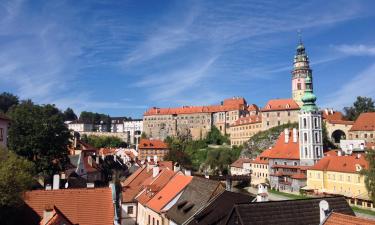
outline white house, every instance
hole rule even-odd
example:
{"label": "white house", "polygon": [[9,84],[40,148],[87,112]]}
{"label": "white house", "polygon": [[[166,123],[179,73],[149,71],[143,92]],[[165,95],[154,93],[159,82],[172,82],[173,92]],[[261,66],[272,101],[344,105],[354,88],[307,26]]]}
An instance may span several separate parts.
{"label": "white house", "polygon": [[93,131],[94,127],[93,124],[92,124],[81,122],[77,120],[78,121],[73,121],[69,123],[68,124],[68,129],[71,130],[75,131],[76,132],[89,132]]}

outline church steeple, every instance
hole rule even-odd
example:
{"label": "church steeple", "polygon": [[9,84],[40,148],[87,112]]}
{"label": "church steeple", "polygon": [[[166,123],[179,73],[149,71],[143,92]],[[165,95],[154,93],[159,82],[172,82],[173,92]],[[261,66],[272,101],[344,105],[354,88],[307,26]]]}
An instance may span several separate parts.
{"label": "church steeple", "polygon": [[314,112],[318,111],[318,108],[315,103],[317,98],[316,97],[314,93],[313,94],[312,80],[309,75],[307,77],[305,80],[305,86],[306,88],[304,94],[302,98],[303,106],[301,107],[301,111],[308,112]]}
{"label": "church steeple", "polygon": [[305,47],[302,41],[301,37],[299,37],[299,42],[296,49],[296,54],[294,57],[293,69],[292,74],[292,96],[295,101],[301,106],[302,106],[302,97],[304,93],[306,88],[305,85],[305,80],[308,76],[312,77],[312,70],[310,69],[309,62],[309,58],[307,54],[306,53]]}

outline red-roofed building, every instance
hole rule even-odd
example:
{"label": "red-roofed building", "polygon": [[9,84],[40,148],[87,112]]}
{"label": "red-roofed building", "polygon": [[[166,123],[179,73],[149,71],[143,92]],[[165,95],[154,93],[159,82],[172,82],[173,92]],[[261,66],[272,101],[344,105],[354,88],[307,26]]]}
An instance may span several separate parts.
{"label": "red-roofed building", "polygon": [[[168,147],[166,143],[160,140],[153,139],[141,139],[141,140],[138,147],[138,154],[139,160],[148,160],[148,161],[152,159],[161,160],[167,155],[169,151]],[[154,157],[156,156],[157,158]]]}
{"label": "red-roofed building", "polygon": [[328,215],[323,224],[324,225],[375,225],[375,220],[366,218],[362,218],[354,216],[344,214],[340,213],[333,212]]}
{"label": "red-roofed building", "polygon": [[238,159],[230,165],[230,169],[231,175],[244,175],[249,174],[251,173],[250,166],[251,159],[247,158],[240,158]]}
{"label": "red-roofed building", "polygon": [[325,123],[327,131],[327,134],[331,139],[334,143],[339,144],[341,139],[348,139],[349,135],[349,131],[351,128],[354,122],[353,121],[349,121],[345,119],[341,112],[335,111],[331,109],[326,109],[322,111],[322,116],[323,120]]}
{"label": "red-roofed building", "polygon": [[266,180],[269,180],[269,163],[268,158],[271,151],[271,149],[266,149],[258,156],[254,159],[250,161],[251,177],[251,185],[256,186],[262,183],[266,183]]}
{"label": "red-roofed building", "polygon": [[143,205],[139,203],[137,207],[141,208],[139,211],[140,212],[137,223],[140,224],[149,224],[160,225],[164,224],[163,221],[166,221],[165,213],[176,203],[178,199],[182,194],[185,188],[191,181],[193,177],[191,176],[187,176],[181,173],[178,173],[157,193],[145,204]]}
{"label": "red-roofed building", "polygon": [[240,97],[234,97],[229,99],[225,99],[220,105],[202,106],[185,106],[174,108],[158,108],[154,107],[149,109],[144,113],[143,124],[143,132],[149,137],[159,139],[164,139],[168,136],[176,136],[177,133],[190,134],[193,139],[199,139],[205,137],[207,133],[211,130],[212,125],[215,125],[223,134],[228,133],[229,125],[238,119],[242,115],[247,115],[247,104],[245,99]]}
{"label": "red-roofed building", "polygon": [[262,113],[262,126],[263,130],[264,130],[280,125],[290,123],[298,122],[298,115],[300,107],[299,106],[293,99],[271,99],[273,100],[269,100],[267,104],[261,109]]}
{"label": "red-roofed building", "polygon": [[[53,221],[63,221],[71,224],[88,225],[113,225],[115,220],[115,211],[112,196],[112,192],[110,188],[93,188],[91,189],[70,189],[48,190],[43,190],[29,191],[25,193],[24,200],[27,206],[39,215],[39,220],[34,222],[35,218],[30,218],[28,225],[39,224],[42,218],[44,222],[50,222],[51,225]],[[26,215],[18,215],[21,216],[28,216]]]}
{"label": "red-roofed building", "polygon": [[247,141],[254,135],[260,131],[262,130],[262,117],[259,115],[249,115],[249,114],[245,116],[242,116],[232,124],[231,123],[230,130],[230,136],[231,146],[235,145],[239,146],[244,144]]}
{"label": "red-roofed building", "polygon": [[365,186],[364,176],[360,173],[362,169],[368,169],[368,163],[365,158],[365,154],[358,154],[346,155],[340,152],[339,154],[332,151],[330,151],[312,167],[308,168],[307,173],[307,187],[304,189],[312,191],[317,194],[324,194],[343,195],[351,200],[350,203],[360,207],[368,207],[373,208],[373,205],[369,198],[367,190]]}
{"label": "red-roofed building", "polygon": [[370,112],[366,113],[361,113],[359,117],[357,118],[352,127],[349,131],[349,139],[359,140],[364,140],[367,142],[375,142],[375,112]]}

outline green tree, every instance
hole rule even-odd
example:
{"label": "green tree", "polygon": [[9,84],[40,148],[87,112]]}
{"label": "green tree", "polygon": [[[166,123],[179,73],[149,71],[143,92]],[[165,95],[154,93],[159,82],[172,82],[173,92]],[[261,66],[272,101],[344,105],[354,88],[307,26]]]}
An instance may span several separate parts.
{"label": "green tree", "polygon": [[12,94],[7,92],[4,92],[0,94],[0,111],[4,113],[7,113],[10,108],[15,105],[19,104],[19,98],[16,96]]}
{"label": "green tree", "polygon": [[208,144],[212,144],[221,145],[225,143],[228,144],[230,143],[228,136],[226,136],[222,135],[218,128],[216,126],[212,126],[211,130],[208,133],[205,139]]}
{"label": "green tree", "polygon": [[77,120],[77,116],[74,112],[73,109],[72,109],[68,107],[64,112],[63,115],[64,113],[64,120],[67,121],[72,121]]}
{"label": "green tree", "polygon": [[4,208],[11,207],[15,207],[19,206],[23,203],[22,196],[24,192],[30,188],[33,180],[33,175],[34,167],[33,163],[16,155],[14,153],[4,149],[0,149],[0,212]]}
{"label": "green tree", "polygon": [[69,161],[67,147],[69,144],[70,133],[64,123],[64,115],[53,105],[37,105],[28,99],[10,110],[8,114],[12,120],[12,125],[9,130],[9,148],[17,154],[35,163],[36,171],[41,174],[50,177],[55,173],[64,170]]}
{"label": "green tree", "polygon": [[358,96],[356,100],[351,107],[345,107],[344,110],[346,119],[351,120],[356,120],[361,113],[368,112],[373,112],[375,111],[375,107],[373,99],[369,97],[364,97]]}
{"label": "green tree", "polygon": [[112,147],[110,148],[122,147],[126,147],[126,143],[124,141],[117,137],[113,136],[102,136],[90,135],[88,136],[84,136],[80,139],[83,139],[81,140],[97,148]]}
{"label": "green tree", "polygon": [[333,149],[337,148],[335,144],[331,141],[328,135],[328,132],[326,127],[326,123],[323,121],[322,131],[323,141],[323,149]]}
{"label": "green tree", "polygon": [[369,195],[373,202],[375,202],[375,152],[371,150],[368,150],[366,156],[366,160],[368,161],[369,165],[368,169],[364,170],[361,171],[361,173],[365,175],[365,184],[368,191]]}

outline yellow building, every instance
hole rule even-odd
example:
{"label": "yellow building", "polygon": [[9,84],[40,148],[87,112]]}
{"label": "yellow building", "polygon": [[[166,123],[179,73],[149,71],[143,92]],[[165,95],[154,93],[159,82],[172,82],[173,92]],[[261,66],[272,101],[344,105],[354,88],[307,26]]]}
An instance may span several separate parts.
{"label": "yellow building", "polygon": [[369,208],[374,208],[373,203],[371,202],[367,192],[364,180],[364,176],[360,174],[360,170],[368,168],[368,163],[363,154],[344,155],[344,156],[339,155],[334,151],[328,152],[327,156],[318,161],[319,162],[307,170],[307,187],[303,188],[306,190],[311,190],[317,194],[325,194],[342,195],[348,198],[351,204],[362,207]]}
{"label": "yellow building", "polygon": [[250,162],[251,174],[251,184],[252,186],[256,186],[259,184],[263,183],[267,183],[268,180],[269,182],[269,165],[268,158],[269,152],[272,150],[268,149],[264,151],[259,155],[259,156]]}
{"label": "yellow building", "polygon": [[230,126],[230,136],[231,146],[235,145],[239,146],[242,145],[250,139],[250,137],[251,137],[257,133],[262,130],[262,123],[261,119],[262,119],[260,115],[249,115],[245,116],[242,116]]}

